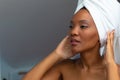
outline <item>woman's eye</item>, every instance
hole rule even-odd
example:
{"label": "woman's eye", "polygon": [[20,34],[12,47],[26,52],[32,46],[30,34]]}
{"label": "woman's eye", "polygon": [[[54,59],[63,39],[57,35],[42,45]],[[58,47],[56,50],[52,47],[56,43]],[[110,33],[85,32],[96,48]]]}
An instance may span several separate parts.
{"label": "woman's eye", "polygon": [[83,29],[87,28],[88,26],[81,25],[80,28]]}

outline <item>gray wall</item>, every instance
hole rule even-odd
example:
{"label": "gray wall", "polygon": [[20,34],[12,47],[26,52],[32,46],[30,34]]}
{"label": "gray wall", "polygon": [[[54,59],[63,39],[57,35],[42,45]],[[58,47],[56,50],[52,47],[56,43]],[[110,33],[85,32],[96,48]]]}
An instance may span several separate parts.
{"label": "gray wall", "polygon": [[[0,0],[0,48],[2,60],[0,63],[2,63],[2,65],[0,68],[2,68],[2,78],[4,77],[14,80],[18,80],[18,73],[21,71],[27,71],[36,64],[40,61],[54,49],[63,37],[67,34],[68,30],[69,22],[74,12],[76,6],[77,0]],[[8,74],[12,76],[10,77],[8,77]]]}

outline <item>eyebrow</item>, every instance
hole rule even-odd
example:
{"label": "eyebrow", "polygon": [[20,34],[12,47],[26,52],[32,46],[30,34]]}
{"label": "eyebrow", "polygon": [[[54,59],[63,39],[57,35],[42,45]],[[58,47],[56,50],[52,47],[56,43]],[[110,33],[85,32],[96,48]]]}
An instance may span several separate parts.
{"label": "eyebrow", "polygon": [[[81,20],[77,21],[80,23],[84,23],[88,24],[90,22],[87,20]],[[71,23],[75,22],[71,20],[70,23]]]}

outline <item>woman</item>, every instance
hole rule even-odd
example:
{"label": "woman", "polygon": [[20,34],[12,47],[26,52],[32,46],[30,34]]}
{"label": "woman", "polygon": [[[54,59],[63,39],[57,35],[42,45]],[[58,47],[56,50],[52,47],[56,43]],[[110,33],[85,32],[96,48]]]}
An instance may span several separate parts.
{"label": "woman", "polygon": [[[84,7],[83,7],[77,11],[72,18],[69,33],[69,35],[64,38],[54,51],[49,54],[44,60],[39,63],[30,71],[24,76],[23,80],[120,80],[119,66],[115,63],[114,56],[113,48],[114,34],[114,30],[110,32],[107,33],[107,41],[105,55],[103,56],[100,55],[100,49],[102,44],[101,43],[99,34],[94,20],[90,13],[90,11]],[[79,53],[80,54],[80,58],[72,60],[70,59],[69,58]]]}

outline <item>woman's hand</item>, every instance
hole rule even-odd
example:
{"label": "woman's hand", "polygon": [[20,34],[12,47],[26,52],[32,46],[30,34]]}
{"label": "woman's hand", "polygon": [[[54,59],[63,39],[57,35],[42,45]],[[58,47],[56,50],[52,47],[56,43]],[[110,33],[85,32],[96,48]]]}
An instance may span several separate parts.
{"label": "woman's hand", "polygon": [[108,64],[112,62],[113,63],[115,63],[114,56],[113,46],[114,42],[114,31],[110,32],[108,32],[107,35],[107,43],[106,48],[105,59],[105,63]]}
{"label": "woman's hand", "polygon": [[108,32],[107,37],[107,43],[106,48],[105,59],[106,69],[107,73],[105,74],[107,74],[106,78],[108,79],[106,80],[120,80],[119,71],[118,65],[115,63],[114,56],[113,43],[114,45],[114,31],[110,32]]}
{"label": "woman's hand", "polygon": [[63,58],[66,59],[71,57],[74,56],[72,53],[71,49],[70,40],[69,36],[66,36],[60,43],[55,50],[55,53],[59,55]]}

